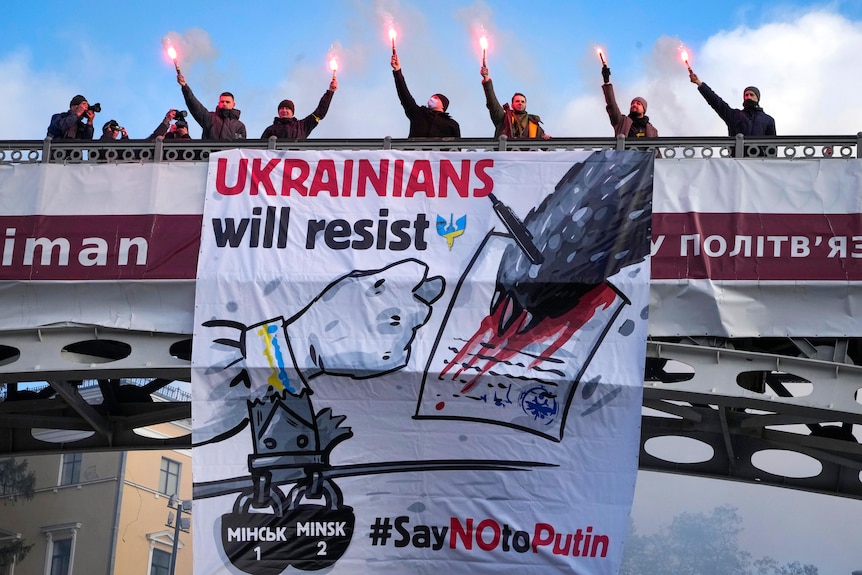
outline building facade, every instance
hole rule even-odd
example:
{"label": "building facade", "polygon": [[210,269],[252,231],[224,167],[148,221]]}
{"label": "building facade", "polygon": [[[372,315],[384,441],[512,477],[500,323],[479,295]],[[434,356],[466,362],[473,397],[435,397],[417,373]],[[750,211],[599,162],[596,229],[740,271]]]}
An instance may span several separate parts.
{"label": "building facade", "polygon": [[[30,471],[35,475],[34,497],[28,501],[11,494],[0,494],[0,547],[18,541],[33,546],[23,559],[0,565],[0,575],[169,575],[178,518],[190,523],[192,491],[191,450],[162,450],[158,451],[76,452],[26,457]],[[191,535],[190,526],[178,532],[175,574],[190,575],[192,571]],[[188,433],[190,428],[177,422],[138,430],[141,434],[156,437],[171,437]]]}

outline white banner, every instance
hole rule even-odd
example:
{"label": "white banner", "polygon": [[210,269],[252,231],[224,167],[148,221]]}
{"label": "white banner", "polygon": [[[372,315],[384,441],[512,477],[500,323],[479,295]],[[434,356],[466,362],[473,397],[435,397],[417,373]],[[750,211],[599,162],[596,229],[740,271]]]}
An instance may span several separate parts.
{"label": "white banner", "polygon": [[[858,313],[862,300],[862,161],[853,159],[789,160],[712,159],[656,160],[649,334],[655,336],[786,337],[848,337],[858,333]],[[207,170],[205,163],[173,163],[73,165],[38,164],[0,165],[0,280],[0,330],[13,331],[56,325],[79,325],[186,334],[193,331],[194,286]],[[368,205],[362,194],[377,196],[380,179],[401,182],[391,193],[405,195],[411,172],[393,156],[385,171],[363,155],[340,169],[356,185],[340,192]],[[462,161],[445,164],[446,193],[451,200],[465,184]],[[574,152],[539,152],[538,163],[568,166],[580,156]],[[250,234],[265,239],[254,227],[282,221],[277,213],[246,214]],[[516,196],[532,197],[531,184],[506,181]],[[257,167],[262,193],[267,192],[267,163]],[[467,165],[472,179],[482,178],[486,172],[478,162]],[[331,228],[318,244],[338,243],[339,229]],[[541,168],[540,187],[554,186],[548,168]],[[321,170],[316,190],[327,193],[327,170]],[[315,270],[317,261],[293,263],[304,270]],[[437,236],[434,220],[424,236]],[[377,227],[364,232],[376,242]],[[456,253],[465,239],[453,239]],[[414,184],[425,181],[421,169]],[[393,251],[402,251],[396,235]],[[470,154],[458,158],[477,159],[481,156]],[[374,221],[388,218],[374,212]],[[319,256],[320,246],[307,252]]]}
{"label": "white banner", "polygon": [[862,163],[858,160],[691,160],[657,163],[653,231],[650,336],[795,337],[845,337],[859,334],[858,308],[862,305]]}
{"label": "white banner", "polygon": [[478,573],[545,574],[550,572],[615,573],[620,562],[636,477],[648,301],[649,251],[653,158],[646,152],[547,153],[281,152],[235,150],[211,155],[197,279],[193,365],[195,525],[194,546],[196,575],[241,574],[259,575],[326,569],[332,573]]}

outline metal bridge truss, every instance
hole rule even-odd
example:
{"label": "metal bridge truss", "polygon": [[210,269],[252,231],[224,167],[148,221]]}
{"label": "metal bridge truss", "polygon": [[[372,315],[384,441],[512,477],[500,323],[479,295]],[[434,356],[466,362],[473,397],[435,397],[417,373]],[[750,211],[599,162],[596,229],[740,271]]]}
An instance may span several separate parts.
{"label": "metal bridge truss", "polygon": [[[858,365],[862,348],[862,339],[815,340],[774,338],[746,340],[690,339],[649,342],[645,374],[640,461],[641,469],[781,486],[862,500],[862,367]],[[137,428],[192,418],[190,398],[165,399],[165,390],[173,381],[190,381],[191,337],[180,334],[141,333],[106,329],[60,327],[0,335],[0,380],[6,383],[5,398],[0,404],[0,455],[18,455],[62,451],[189,448],[192,437],[156,438],[135,433]],[[802,477],[789,476],[757,463],[757,454],[776,450],[807,456],[812,473]],[[673,444],[660,444],[669,439],[701,443],[706,455],[696,461],[678,459]],[[83,398],[81,388],[96,381],[101,392],[101,402],[93,404]],[[49,384],[40,391],[24,390],[23,383],[39,381]],[[47,430],[65,430],[64,435]]]}

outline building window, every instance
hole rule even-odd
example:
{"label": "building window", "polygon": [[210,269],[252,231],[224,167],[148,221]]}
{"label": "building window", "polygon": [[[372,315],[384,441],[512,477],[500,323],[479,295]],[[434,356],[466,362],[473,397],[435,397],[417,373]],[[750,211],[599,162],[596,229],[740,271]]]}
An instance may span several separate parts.
{"label": "building window", "polygon": [[72,542],[71,537],[66,539],[54,540],[52,547],[52,554],[50,575],[69,575],[70,569]]}
{"label": "building window", "polygon": [[150,575],[168,575],[170,568],[171,553],[158,549],[153,548],[150,572]]}
{"label": "building window", "polygon": [[65,453],[62,455],[61,474],[60,485],[70,485],[80,483],[80,477],[82,454],[80,453]]}
{"label": "building window", "polygon": [[167,495],[178,495],[179,480],[181,467],[180,463],[166,458],[162,458],[161,463],[159,486],[160,493]]}
{"label": "building window", "polygon": [[44,573],[51,575],[70,575],[73,571],[77,535],[82,523],[68,523],[42,527],[47,541]]}

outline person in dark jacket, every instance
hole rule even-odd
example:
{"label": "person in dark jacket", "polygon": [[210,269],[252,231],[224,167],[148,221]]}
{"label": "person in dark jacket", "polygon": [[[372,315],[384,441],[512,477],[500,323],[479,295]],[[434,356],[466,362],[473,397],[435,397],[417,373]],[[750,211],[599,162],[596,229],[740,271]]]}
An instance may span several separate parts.
{"label": "person in dark jacket", "polygon": [[184,98],[189,111],[202,128],[201,140],[218,140],[223,141],[244,140],[247,136],[246,127],[240,120],[240,110],[236,109],[234,96],[229,92],[223,92],[220,96],[216,111],[212,112],[208,111],[202,103],[196,98],[191,89],[187,84],[183,75],[178,72],[176,81],[181,85]]}
{"label": "person in dark jacket", "polygon": [[188,125],[183,116],[173,124],[172,123],[176,117],[177,113],[177,109],[170,109],[161,123],[157,127],[147,140],[155,140],[159,137],[166,139],[175,139],[190,140],[191,138],[188,132]]}
{"label": "person in dark jacket", "polygon": [[75,95],[70,102],[70,109],[66,112],[57,113],[52,116],[47,132],[47,136],[58,139],[92,140],[94,136],[94,125],[95,111],[90,109],[86,98],[81,95]]}
{"label": "person in dark jacket", "polygon": [[658,137],[658,131],[650,122],[646,114],[647,108],[647,102],[643,97],[637,96],[631,101],[629,115],[622,115],[616,101],[613,86],[610,82],[610,68],[605,64],[602,68],[603,83],[602,88],[606,102],[606,108],[610,122],[614,129],[614,136],[622,135],[628,138],[653,138]]}
{"label": "person in dark jacket", "polygon": [[408,89],[402,73],[398,56],[394,53],[391,58],[391,63],[397,93],[405,114],[410,121],[410,126],[408,138],[461,138],[460,125],[447,112],[449,101],[445,95],[438,93],[430,97],[427,106],[419,106],[410,93]]}
{"label": "person in dark jacket", "polygon": [[189,133],[187,120],[181,119],[175,122],[170,128],[167,134],[164,135],[165,139],[186,140],[193,140]]}
{"label": "person in dark jacket", "polygon": [[325,116],[337,87],[337,78],[332,78],[328,89],[321,98],[317,107],[311,114],[300,120],[294,118],[295,108],[293,101],[286,99],[281,101],[277,108],[278,116],[274,118],[273,124],[266,128],[260,138],[267,139],[272,136],[280,139],[305,140],[310,133]]}
{"label": "person in dark jacket", "polygon": [[700,81],[698,77],[694,72],[690,72],[690,81],[698,86],[698,90],[707,102],[728,126],[728,135],[733,136],[740,134],[753,137],[772,136],[777,135],[774,119],[765,113],[759,104],[760,100],[760,92],[757,87],[749,86],[743,91],[743,109],[733,109],[722,99],[704,82]]}
{"label": "person in dark jacket", "polygon": [[120,126],[118,122],[112,119],[104,124],[102,130],[102,135],[99,139],[99,141],[111,141],[119,139],[128,141],[129,137],[125,127]]}
{"label": "person in dark jacket", "polygon": [[516,92],[512,97],[511,106],[507,103],[501,106],[496,96],[487,66],[482,66],[480,72],[482,79],[482,83],[486,98],[486,106],[489,111],[491,120],[495,127],[494,138],[498,138],[502,135],[506,135],[510,139],[549,139],[550,135],[546,134],[541,125],[541,118],[537,115],[526,113],[526,98],[522,93]]}

